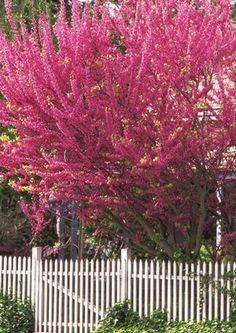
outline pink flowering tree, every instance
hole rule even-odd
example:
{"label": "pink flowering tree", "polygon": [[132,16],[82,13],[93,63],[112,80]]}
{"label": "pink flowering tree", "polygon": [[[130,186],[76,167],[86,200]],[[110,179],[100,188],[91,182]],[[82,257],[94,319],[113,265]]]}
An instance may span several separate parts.
{"label": "pink flowering tree", "polygon": [[65,9],[62,4],[55,26],[51,27],[48,18],[41,16],[38,30],[33,26],[29,33],[23,22],[19,33],[10,14],[10,3],[6,1],[8,19],[15,35],[12,42],[0,33],[0,88],[3,98],[0,105],[1,123],[14,131],[14,138],[2,136],[0,160],[4,177],[14,177],[13,185],[18,191],[26,187],[31,194],[38,198],[37,209],[31,211],[36,229],[43,227],[43,210],[50,196],[62,200],[78,201],[77,216],[85,223],[92,223],[105,232],[120,235],[133,245],[152,255],[160,251],[172,259],[178,250],[187,256],[196,258],[203,243],[208,239],[214,240],[216,220],[220,218],[227,222],[227,204],[217,202],[216,191],[235,166],[235,92],[236,68],[235,49],[236,45],[235,30],[230,21],[230,6],[227,0],[216,1],[213,5],[207,0],[193,2],[188,0],[131,1],[120,1],[120,8],[111,12],[108,5],[96,2],[92,11],[86,6],[82,15],[77,0],[73,2],[71,21],[67,22]]}

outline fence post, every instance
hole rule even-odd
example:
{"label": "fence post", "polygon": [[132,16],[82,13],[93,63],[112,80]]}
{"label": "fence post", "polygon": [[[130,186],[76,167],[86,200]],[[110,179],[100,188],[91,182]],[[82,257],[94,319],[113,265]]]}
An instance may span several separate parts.
{"label": "fence post", "polygon": [[129,249],[121,249],[121,301],[123,301],[127,299],[128,297],[128,262],[131,258],[131,253]]}
{"label": "fence post", "polygon": [[31,285],[31,300],[35,315],[35,331],[37,331],[38,315],[38,306],[40,294],[39,296],[40,289],[39,287],[40,277],[40,265],[42,258],[42,248],[40,247],[36,247],[32,248],[32,266]]}

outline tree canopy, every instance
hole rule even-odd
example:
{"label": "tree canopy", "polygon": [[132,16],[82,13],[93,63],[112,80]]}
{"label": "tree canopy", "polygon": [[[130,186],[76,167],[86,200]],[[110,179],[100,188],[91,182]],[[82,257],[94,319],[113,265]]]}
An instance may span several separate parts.
{"label": "tree canopy", "polygon": [[236,44],[235,29],[230,20],[231,11],[229,1],[223,0],[211,3],[207,0],[191,2],[187,0],[181,1],[120,0],[119,9],[110,11],[106,3],[95,2],[93,8],[85,6],[83,15],[77,1],[73,2],[71,20],[67,19],[66,11],[63,1],[53,28],[45,15],[40,16],[38,29],[33,25],[30,32],[22,21],[20,32],[12,18],[9,1],[6,1],[6,12],[14,37],[11,42],[2,31],[0,37],[1,54],[0,90],[3,96],[0,105],[1,123],[11,129],[15,137],[2,136],[0,159],[3,177],[14,177],[14,186],[17,191],[25,187],[37,200],[29,211],[34,220],[34,230],[42,229],[49,196],[78,202],[77,216],[86,223],[92,223],[105,232],[112,232],[154,256],[160,250],[172,259],[178,251],[196,259],[204,240],[214,241],[216,220],[220,218],[227,220],[231,212],[226,201],[217,202],[216,189],[226,182],[229,171],[235,171],[235,79],[236,67],[235,50]]}

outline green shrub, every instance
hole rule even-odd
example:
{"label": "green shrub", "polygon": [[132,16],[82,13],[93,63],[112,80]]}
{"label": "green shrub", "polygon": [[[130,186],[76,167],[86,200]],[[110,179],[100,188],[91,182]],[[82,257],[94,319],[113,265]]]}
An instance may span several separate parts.
{"label": "green shrub", "polygon": [[132,333],[137,333],[141,332],[148,333],[156,332],[161,333],[165,333],[167,322],[167,312],[160,309],[156,309],[150,316],[151,317],[144,317],[140,319],[139,318],[139,323],[138,327],[134,327]]}
{"label": "green shrub", "polygon": [[150,317],[140,318],[137,312],[134,312],[130,307],[129,301],[125,301],[122,303],[118,303],[114,305],[114,307],[110,308],[105,318],[99,322],[99,326],[95,333],[157,333],[164,333],[166,328],[167,320],[167,313],[159,309],[155,310]]}
{"label": "green shrub", "polygon": [[28,300],[22,301],[0,293],[0,333],[29,333],[33,332],[34,328],[34,320],[30,302]]}
{"label": "green shrub", "polygon": [[156,329],[158,332],[159,333],[165,332],[166,327],[167,323],[167,313],[165,310],[157,309],[153,311],[153,312],[148,320],[149,328]]}
{"label": "green shrub", "polygon": [[[110,329],[109,333],[159,333],[159,330],[148,328],[146,328],[142,326],[134,326],[127,328],[128,327],[116,328]],[[104,331],[100,330],[99,333]],[[107,331],[104,332],[108,332],[108,329]],[[95,331],[96,333],[98,332],[96,331]]]}
{"label": "green shrub", "polygon": [[[168,333],[236,333],[236,327],[233,323],[222,321],[223,322],[217,321],[209,321],[203,322],[198,323],[194,322],[172,322],[168,324],[164,323],[162,328],[155,327],[157,328],[146,327],[146,328],[141,325],[136,325],[131,327],[115,328],[111,328],[109,331],[111,333],[161,333],[159,332]],[[99,333],[104,332],[100,330]],[[108,331],[104,331],[105,332],[109,332]]]}
{"label": "green shrub", "polygon": [[180,321],[182,322],[172,322],[168,324],[166,329],[166,333],[236,333],[236,326],[233,322],[219,321],[215,321],[193,322],[184,322]]}
{"label": "green shrub", "polygon": [[167,322],[167,315],[166,311],[158,309],[153,312],[149,317],[139,318],[139,315],[131,309],[127,300],[125,302],[117,304],[109,310],[105,318],[100,321],[98,329],[93,333],[236,333],[236,325],[235,321],[217,321],[191,322],[177,321]]}
{"label": "green shrub", "polygon": [[[122,302],[124,303],[118,303],[108,310],[108,312],[104,319],[100,321],[98,329],[97,328],[96,333],[110,333],[116,330],[124,327],[127,329],[130,327],[135,326],[138,322],[139,324],[140,320],[139,315],[135,312],[129,307],[129,302],[127,301]],[[127,332],[128,333],[128,329]]]}

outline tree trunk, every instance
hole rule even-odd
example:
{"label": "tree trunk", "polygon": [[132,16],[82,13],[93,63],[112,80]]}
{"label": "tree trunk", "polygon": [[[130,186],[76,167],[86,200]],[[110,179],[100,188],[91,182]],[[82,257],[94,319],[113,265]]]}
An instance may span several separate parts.
{"label": "tree trunk", "polygon": [[79,223],[76,212],[77,208],[77,204],[74,200],[72,203],[71,214],[71,252],[71,258],[74,262],[77,259],[78,255],[78,231]]}

